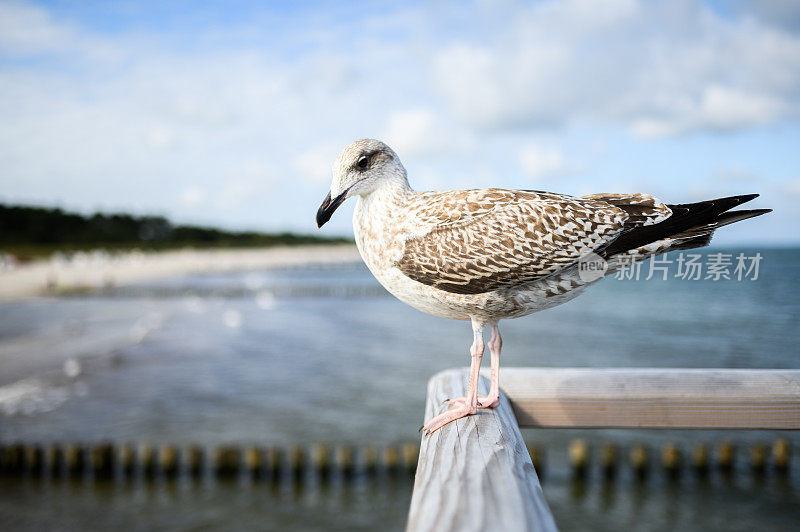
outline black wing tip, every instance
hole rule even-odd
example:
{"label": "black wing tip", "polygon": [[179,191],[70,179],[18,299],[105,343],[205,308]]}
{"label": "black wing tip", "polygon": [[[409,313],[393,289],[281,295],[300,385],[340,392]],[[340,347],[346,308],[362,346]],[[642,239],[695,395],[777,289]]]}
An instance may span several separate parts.
{"label": "black wing tip", "polygon": [[670,207],[685,208],[714,207],[727,206],[728,208],[748,202],[760,196],[757,192],[752,194],[748,194],[731,196],[724,197],[692,203],[688,203],[669,205]]}
{"label": "black wing tip", "polygon": [[710,201],[711,205],[715,207],[721,207],[725,211],[726,211],[734,207],[748,202],[760,196],[760,194],[754,193],[752,194],[739,195],[716,199]]}
{"label": "black wing tip", "polygon": [[768,213],[772,209],[763,209],[732,211],[730,209],[759,197],[759,194],[745,194],[685,204],[666,204],[672,211],[672,215],[662,222],[653,225],[638,227],[622,235],[605,250],[605,256],[609,256],[645,245],[661,239],[677,236],[694,228],[716,229],[739,221]]}
{"label": "black wing tip", "polygon": [[747,202],[751,201],[756,198],[760,197],[760,194],[754,193],[752,194],[740,195],[729,198],[730,202],[735,202],[735,205],[740,205]]}
{"label": "black wing tip", "polygon": [[748,218],[754,217],[773,212],[773,209],[753,209],[751,210],[742,210],[728,211],[728,214],[747,215]]}
{"label": "black wing tip", "polygon": [[756,193],[748,194],[730,196],[711,200],[709,201],[714,202],[735,202],[736,204],[740,204],[748,202],[760,196],[760,194]]}
{"label": "black wing tip", "polygon": [[740,203],[744,203],[756,198],[760,196],[761,195],[757,193],[753,193],[751,194],[733,196],[733,198],[736,198],[740,200]]}

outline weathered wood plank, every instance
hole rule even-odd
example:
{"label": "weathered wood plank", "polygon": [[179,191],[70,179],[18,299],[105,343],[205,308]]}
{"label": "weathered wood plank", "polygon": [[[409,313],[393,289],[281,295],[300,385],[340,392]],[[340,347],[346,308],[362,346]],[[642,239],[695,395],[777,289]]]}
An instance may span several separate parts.
{"label": "weathered wood plank", "polygon": [[[501,406],[492,410],[482,410],[476,415],[458,420],[429,435],[422,438],[419,458],[407,529],[414,532],[431,531],[480,531],[493,530],[512,531],[535,530],[548,531],[557,530],[509,403],[505,397],[501,397]],[[441,372],[429,380],[425,419],[429,419],[448,407],[443,402],[448,398],[465,395],[468,370],[457,369]],[[483,376],[479,384],[479,393],[488,393],[489,383]]]}
{"label": "weathered wood plank", "polygon": [[575,427],[594,428],[603,427],[634,428],[800,429],[800,370],[617,368],[502,368],[500,376],[502,392],[511,400],[520,427]]}

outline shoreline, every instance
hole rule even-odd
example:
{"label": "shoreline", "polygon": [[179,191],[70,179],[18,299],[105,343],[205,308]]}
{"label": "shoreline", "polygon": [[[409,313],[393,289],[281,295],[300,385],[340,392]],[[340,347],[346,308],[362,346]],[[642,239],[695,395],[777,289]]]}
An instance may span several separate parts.
{"label": "shoreline", "polygon": [[354,244],[327,245],[257,248],[188,249],[152,252],[152,251],[109,252],[102,250],[73,253],[70,258],[57,256],[0,270],[0,302],[6,302],[38,296],[56,294],[69,291],[115,287],[143,281],[200,273],[344,264],[361,262],[361,258]]}

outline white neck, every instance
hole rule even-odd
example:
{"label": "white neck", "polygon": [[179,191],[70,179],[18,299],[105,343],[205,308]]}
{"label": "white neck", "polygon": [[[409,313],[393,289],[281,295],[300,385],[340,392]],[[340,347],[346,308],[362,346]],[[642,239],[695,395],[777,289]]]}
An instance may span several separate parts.
{"label": "white neck", "polygon": [[410,187],[405,174],[395,175],[389,177],[384,177],[381,181],[380,185],[368,193],[360,195],[359,199],[371,204],[376,202],[381,203],[389,203],[391,204],[401,202],[409,196],[414,194],[414,190]]}
{"label": "white neck", "polygon": [[404,174],[388,179],[383,180],[381,184],[371,192],[359,196],[353,218],[354,229],[357,235],[364,229],[382,230],[384,225],[390,223],[396,212],[416,194],[410,186]]}

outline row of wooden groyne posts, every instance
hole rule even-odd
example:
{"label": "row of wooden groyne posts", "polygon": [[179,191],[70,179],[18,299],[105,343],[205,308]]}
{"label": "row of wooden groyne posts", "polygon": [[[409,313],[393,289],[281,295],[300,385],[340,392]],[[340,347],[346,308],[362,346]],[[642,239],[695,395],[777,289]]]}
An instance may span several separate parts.
{"label": "row of wooden groyne posts", "polygon": [[[668,478],[677,478],[686,465],[699,476],[705,476],[714,466],[723,473],[732,473],[737,464],[737,446],[725,440],[712,450],[707,443],[697,443],[688,453],[684,453],[681,447],[673,443],[667,443],[660,450],[660,464]],[[785,439],[779,438],[772,443],[771,448],[762,443],[754,443],[749,446],[747,460],[750,469],[756,474],[764,474],[769,467],[779,474],[788,474],[791,454],[791,444]],[[592,462],[592,454],[590,448],[583,439],[572,440],[568,448],[568,456],[574,477],[586,478]],[[616,476],[620,454],[620,448],[612,444],[603,444],[598,450],[595,457],[600,472],[605,479],[611,479]],[[646,477],[651,467],[651,452],[646,445],[634,445],[629,448],[628,459],[631,469],[640,480]],[[534,450],[531,455],[535,467],[537,461]]]}
{"label": "row of wooden groyne posts", "polygon": [[[185,446],[167,445],[160,446],[104,443],[94,444],[43,445],[18,443],[0,444],[0,477],[41,476],[105,479],[116,478],[174,478],[181,476],[199,479],[208,477],[233,479],[244,476],[275,481],[286,479],[302,480],[310,475],[325,479],[335,475],[346,480],[358,477],[414,475],[417,465],[419,446],[413,443],[385,447],[317,444],[309,446],[295,445],[284,447],[235,446],[229,445],[208,448],[196,445]],[[606,480],[613,479],[625,462],[637,478],[644,479],[655,468],[660,467],[668,478],[677,478],[684,469],[689,468],[698,476],[707,475],[713,468],[725,473],[731,473],[742,461],[737,459],[739,446],[728,441],[712,446],[701,442],[686,450],[673,443],[666,443],[657,454],[647,445],[637,444],[626,448],[610,443],[592,446],[582,439],[575,439],[568,445],[567,454],[572,476],[584,480],[594,468]],[[786,439],[778,438],[770,445],[755,443],[746,447],[746,467],[756,474],[772,470],[779,474],[789,474],[792,445]],[[542,480],[547,468],[545,447],[531,444],[528,448],[534,467]]]}
{"label": "row of wooden groyne posts", "polygon": [[226,445],[209,448],[197,445],[186,446],[166,445],[162,446],[102,443],[90,445],[74,444],[33,445],[20,443],[0,444],[0,477],[40,476],[106,479],[115,478],[175,478],[179,476],[200,479],[210,476],[221,479],[233,479],[246,475],[253,479],[269,479],[276,481],[283,479],[302,480],[312,473],[323,479],[336,474],[347,480],[356,476],[398,475],[404,472],[413,475],[420,447],[413,443],[385,447],[340,445],[333,447],[323,444],[309,446],[295,445],[284,447],[239,446]]}

